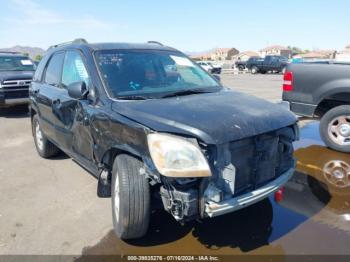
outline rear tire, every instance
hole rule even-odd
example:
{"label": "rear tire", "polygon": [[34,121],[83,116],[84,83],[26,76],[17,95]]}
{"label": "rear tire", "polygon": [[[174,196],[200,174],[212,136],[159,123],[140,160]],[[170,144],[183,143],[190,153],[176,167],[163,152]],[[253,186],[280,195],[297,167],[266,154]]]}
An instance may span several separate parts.
{"label": "rear tire", "polygon": [[337,151],[349,153],[350,151],[350,106],[346,105],[342,105],[344,106],[339,106],[332,109],[327,112],[321,119],[319,129],[321,138],[327,146]]}
{"label": "rear tire", "polygon": [[253,74],[257,74],[259,70],[256,66],[253,66],[251,69],[251,73]]}
{"label": "rear tire", "polygon": [[239,71],[242,71],[246,68],[242,65],[239,65],[238,68]]}
{"label": "rear tire", "polygon": [[139,173],[143,166],[141,161],[133,157],[126,154],[122,154],[117,156],[114,162],[112,174],[112,214],[114,229],[117,236],[122,239],[134,239],[143,237],[146,233],[148,229],[150,218],[150,193],[149,184],[144,174]]}
{"label": "rear tire", "polygon": [[37,115],[34,115],[34,116],[32,120],[32,132],[34,139],[34,144],[35,142],[36,149],[39,155],[44,158],[49,158],[57,155],[60,151],[57,147],[48,140],[42,131],[40,124],[39,119]]}

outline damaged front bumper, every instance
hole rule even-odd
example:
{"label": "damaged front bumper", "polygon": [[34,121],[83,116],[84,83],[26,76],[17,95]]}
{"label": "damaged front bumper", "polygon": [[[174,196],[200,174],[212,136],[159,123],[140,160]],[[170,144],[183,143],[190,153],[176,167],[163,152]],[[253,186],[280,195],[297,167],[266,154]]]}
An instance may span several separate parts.
{"label": "damaged front bumper", "polygon": [[219,216],[225,214],[238,210],[253,204],[262,200],[279,189],[281,187],[290,179],[294,172],[294,168],[290,168],[290,169],[281,175],[281,176],[267,184],[255,190],[245,194],[217,203],[212,201],[208,201],[205,205],[205,215],[211,217]]}

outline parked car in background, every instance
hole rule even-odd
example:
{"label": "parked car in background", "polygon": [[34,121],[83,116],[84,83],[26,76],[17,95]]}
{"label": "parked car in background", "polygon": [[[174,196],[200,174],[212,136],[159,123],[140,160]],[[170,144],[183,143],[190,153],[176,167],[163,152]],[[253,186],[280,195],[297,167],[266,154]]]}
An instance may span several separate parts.
{"label": "parked car in background", "polygon": [[199,65],[208,72],[214,74],[221,74],[222,68],[221,66],[213,62],[209,61],[198,61],[197,64]]}
{"label": "parked car in background", "polygon": [[28,91],[34,72],[35,66],[33,62],[30,58],[19,53],[13,52],[4,52],[0,51],[0,107],[8,107],[14,105],[25,104],[29,102],[29,98]]}
{"label": "parked car in background", "polygon": [[212,68],[211,73],[216,74],[221,74],[222,68],[223,67],[213,62],[207,62],[211,67],[212,65]]}
{"label": "parked car in background", "polygon": [[268,72],[274,72],[279,73],[284,71],[288,63],[288,59],[286,57],[282,56],[273,55],[269,55],[264,58],[257,57],[253,57],[247,60],[246,67],[250,70],[252,74],[260,73],[264,74]]}
{"label": "parked car in background", "polygon": [[212,73],[214,68],[213,67],[211,64],[205,61],[198,61],[197,64],[199,65],[205,70],[210,73]]}
{"label": "parked car in background", "polygon": [[[248,60],[245,61],[241,60],[237,60],[234,65],[235,65],[236,69],[237,67],[239,71],[244,71],[242,70],[246,69]],[[254,56],[249,58],[250,60],[251,63],[254,60],[261,59],[260,57]]]}
{"label": "parked car in background", "polygon": [[62,150],[98,178],[97,195],[104,197],[112,197],[112,217],[116,234],[122,239],[139,238],[146,234],[150,220],[151,204],[162,207],[181,223],[192,220],[219,216],[248,206],[266,198],[285,184],[294,173],[293,141],[297,139],[298,133],[295,115],[273,103],[224,88],[214,77],[203,70],[178,50],[155,43],[139,44],[112,43],[90,44],[81,39],[50,48],[38,66],[30,90],[30,112],[34,141],[38,154],[45,158],[52,157]]}
{"label": "parked car in background", "polygon": [[350,64],[332,63],[334,64],[318,63],[301,63],[299,64],[289,64],[284,75],[283,94],[283,100],[287,102],[291,110],[298,115],[316,119],[320,119],[320,134],[326,145],[333,149],[344,152],[350,152]]}
{"label": "parked car in background", "polygon": [[236,68],[238,68],[239,71],[244,71],[242,70],[246,69],[247,61],[243,61],[239,60],[234,63],[234,64]]}

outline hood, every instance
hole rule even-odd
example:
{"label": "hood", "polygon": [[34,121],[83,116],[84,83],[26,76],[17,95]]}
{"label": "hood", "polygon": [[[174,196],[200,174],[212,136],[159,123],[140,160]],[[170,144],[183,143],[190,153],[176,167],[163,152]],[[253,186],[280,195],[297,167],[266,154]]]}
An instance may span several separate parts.
{"label": "hood", "polygon": [[277,105],[258,98],[237,92],[224,90],[216,93],[197,94],[170,98],[146,100],[128,101],[114,101],[112,107],[113,110],[156,131],[161,132],[178,133],[196,137],[208,144],[219,144],[244,138],[272,131],[295,123],[296,119],[295,115],[289,111]]}
{"label": "hood", "polygon": [[28,79],[32,79],[34,74],[34,71],[0,71],[0,81],[13,80],[19,80]]}

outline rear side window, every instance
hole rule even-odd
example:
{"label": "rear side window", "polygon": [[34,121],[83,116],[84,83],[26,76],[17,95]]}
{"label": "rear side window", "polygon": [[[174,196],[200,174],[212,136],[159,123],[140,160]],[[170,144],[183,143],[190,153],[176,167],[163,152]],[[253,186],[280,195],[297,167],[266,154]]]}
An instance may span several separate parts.
{"label": "rear side window", "polygon": [[61,53],[57,53],[53,55],[49,62],[47,66],[44,80],[47,84],[52,85],[58,86],[60,84],[61,80],[61,74],[64,57],[64,53],[62,51]]}
{"label": "rear side window", "polygon": [[84,81],[88,87],[90,82],[88,73],[81,56],[77,51],[67,51],[65,57],[62,75],[62,83],[64,87],[66,87],[73,83]]}

